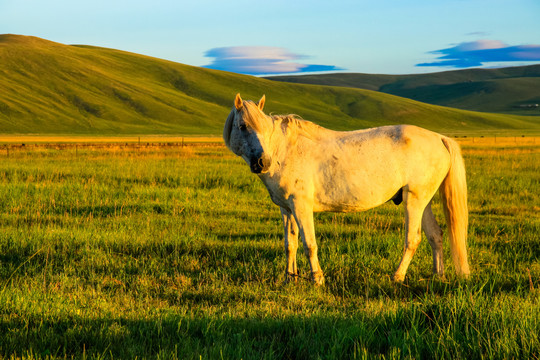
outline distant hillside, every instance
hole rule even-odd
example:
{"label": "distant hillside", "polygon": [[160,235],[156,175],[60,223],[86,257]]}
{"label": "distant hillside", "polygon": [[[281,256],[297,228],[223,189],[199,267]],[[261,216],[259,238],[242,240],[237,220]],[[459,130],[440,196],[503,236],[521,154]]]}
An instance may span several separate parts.
{"label": "distant hillside", "polygon": [[348,73],[325,74],[320,75],[284,76],[271,77],[268,79],[297,83],[351,87],[379,91],[427,103],[476,111],[504,113],[524,115],[540,115],[540,108],[534,105],[540,103],[540,64],[531,66],[514,67],[495,69],[474,69],[411,75],[383,75]]}
{"label": "distant hillside", "polygon": [[263,93],[267,96],[266,111],[277,113],[295,113],[307,119],[336,130],[354,129],[390,124],[410,123],[447,133],[521,132],[530,130],[540,134],[540,125],[529,117],[507,116],[464,111],[430,105],[374,91],[346,88],[292,84],[185,65],[117,50],[78,45],[64,45],[33,37],[0,34],[0,133],[43,134],[221,134],[223,123],[231,108],[235,93],[240,92],[245,99],[259,99]]}

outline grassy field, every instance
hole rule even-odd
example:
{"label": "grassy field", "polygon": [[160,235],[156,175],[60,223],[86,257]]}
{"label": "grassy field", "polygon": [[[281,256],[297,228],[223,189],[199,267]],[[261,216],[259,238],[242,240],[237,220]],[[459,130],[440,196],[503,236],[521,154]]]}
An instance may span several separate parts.
{"label": "grassy field", "polygon": [[[469,250],[472,275],[468,282],[455,278],[446,243],[447,279],[431,278],[431,251],[425,239],[414,258],[404,285],[389,281],[402,253],[403,223],[402,208],[389,204],[362,214],[316,214],[320,260],[326,275],[326,285],[318,289],[302,278],[298,284],[284,284],[285,265],[279,211],[270,201],[265,189],[244,163],[220,145],[130,149],[67,149],[60,151],[43,147],[21,148],[2,158],[0,180],[0,358],[44,358],[270,359],[423,358],[466,359],[540,358],[540,144],[471,144],[464,147],[468,175],[470,206]],[[308,276],[308,263],[301,252],[298,263],[303,276]],[[437,217],[442,218],[440,204],[434,206]]]}

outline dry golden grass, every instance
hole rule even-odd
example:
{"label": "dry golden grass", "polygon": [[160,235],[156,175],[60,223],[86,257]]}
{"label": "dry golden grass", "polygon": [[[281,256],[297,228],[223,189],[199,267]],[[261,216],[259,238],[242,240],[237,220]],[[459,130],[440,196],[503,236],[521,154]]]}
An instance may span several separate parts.
{"label": "dry golden grass", "polygon": [[535,146],[534,145],[526,146],[519,146],[494,147],[485,145],[471,146],[463,146],[463,154],[474,155],[494,156],[507,155],[513,155],[536,154],[540,154],[540,144]]}
{"label": "dry golden grass", "polygon": [[475,155],[493,156],[512,155],[539,154],[540,152],[540,137],[496,137],[498,138],[490,137],[488,138],[459,138],[457,139],[463,149],[464,154]]}
{"label": "dry golden grass", "polygon": [[455,139],[462,145],[471,146],[497,146],[520,145],[540,145],[540,137],[530,136],[510,136],[506,137],[460,137]]}
{"label": "dry golden grass", "polygon": [[150,143],[206,143],[223,142],[222,138],[217,136],[190,136],[150,135],[139,136],[135,135],[127,136],[91,136],[81,135],[83,136],[69,135],[0,135],[0,143],[9,144],[23,143],[28,144],[40,144],[63,143]]}
{"label": "dry golden grass", "polygon": [[[0,135],[0,144],[14,144],[18,143],[33,144],[75,143],[176,143],[220,143],[224,140],[219,136],[185,136],[179,135],[175,136],[169,135],[145,135],[141,136],[135,135],[116,136],[58,135]],[[530,136],[525,137],[521,136],[510,136],[506,137],[462,137],[454,138],[462,145],[471,146],[480,146],[484,145],[495,146],[518,145],[540,145],[540,137]]]}

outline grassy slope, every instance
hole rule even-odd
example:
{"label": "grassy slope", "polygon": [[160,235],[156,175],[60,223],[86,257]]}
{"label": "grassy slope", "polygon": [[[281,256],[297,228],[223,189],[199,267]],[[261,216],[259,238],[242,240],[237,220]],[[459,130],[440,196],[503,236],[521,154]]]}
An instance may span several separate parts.
{"label": "grassy slope", "polygon": [[409,123],[448,133],[462,132],[477,133],[488,130],[498,132],[510,129],[521,132],[525,129],[540,132],[540,124],[526,117],[517,117],[467,112],[425,104],[376,92],[347,88],[290,84],[258,78],[189,66],[149,57],[115,50],[85,46],[68,46],[32,37],[0,34],[0,133],[87,134],[219,134],[236,92],[241,92],[245,99],[257,99],[264,93],[267,97],[267,111],[277,113],[294,113],[328,127],[341,130],[400,123]]}
{"label": "grassy slope", "polygon": [[374,90],[409,98],[427,103],[478,111],[509,113],[525,115],[540,115],[540,109],[531,110],[515,107],[522,104],[540,103],[540,92],[536,89],[540,88],[540,65],[497,69],[475,69],[413,75],[397,75],[349,74],[345,73],[317,75],[272,77],[272,79],[289,82],[337,86],[341,86]]}

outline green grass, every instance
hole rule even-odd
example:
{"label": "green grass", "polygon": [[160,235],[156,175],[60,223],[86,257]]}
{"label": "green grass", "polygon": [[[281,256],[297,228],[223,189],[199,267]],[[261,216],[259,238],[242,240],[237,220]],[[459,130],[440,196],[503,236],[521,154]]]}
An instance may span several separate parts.
{"label": "green grass", "polygon": [[248,76],[190,66],[117,50],[78,45],[68,46],[33,37],[0,34],[0,134],[61,134],[84,135],[159,134],[221,134],[224,122],[232,106],[234,97],[238,91],[247,99],[257,100],[265,93],[267,97],[266,111],[270,113],[295,113],[306,119],[336,130],[356,129],[391,124],[413,124],[449,134],[460,133],[481,135],[486,132],[502,134],[540,134],[540,123],[531,117],[472,112],[430,105],[382,93],[357,89],[284,83]]}
{"label": "green grass", "polygon": [[[223,147],[196,147],[122,150],[118,149],[53,150],[35,147],[3,154],[0,174],[0,358],[47,358],[274,359],[415,358],[469,359],[540,358],[540,232],[539,199],[540,168],[537,159],[540,147],[536,146],[468,147],[464,149],[468,171],[470,216],[469,251],[472,275],[468,282],[455,278],[446,243],[447,280],[431,278],[431,252],[426,240],[421,244],[402,286],[389,281],[400,259],[403,239],[403,209],[390,203],[365,213],[315,215],[321,265],[325,271],[327,285],[318,289],[302,278],[297,284],[284,284],[285,263],[280,216],[259,180],[250,173],[247,166]],[[300,248],[299,265],[302,276],[308,277],[308,264]],[[434,209],[439,220],[442,216],[438,201]]]}

